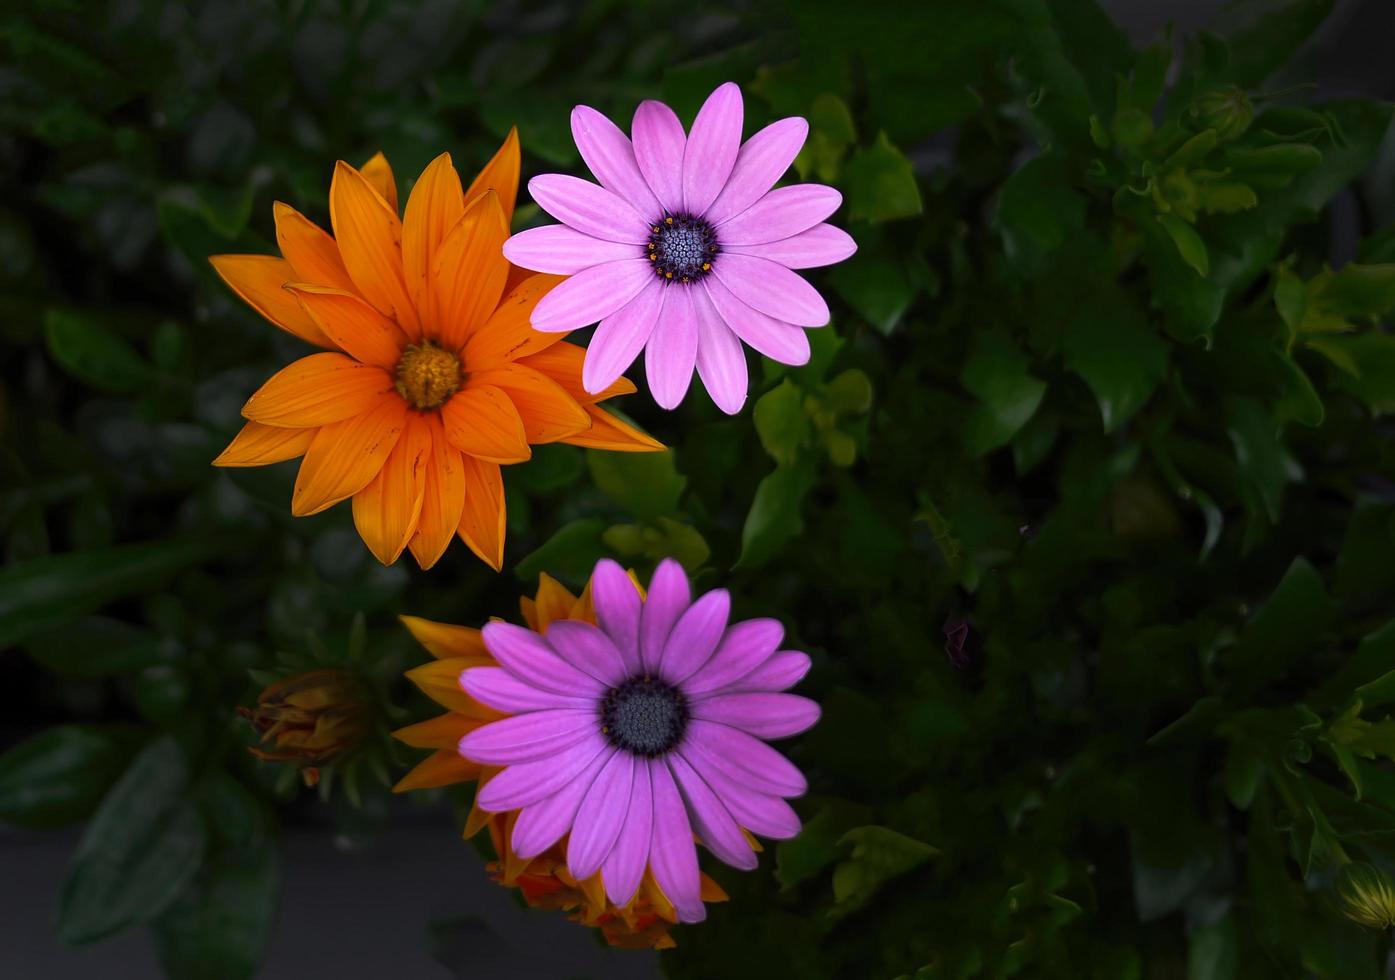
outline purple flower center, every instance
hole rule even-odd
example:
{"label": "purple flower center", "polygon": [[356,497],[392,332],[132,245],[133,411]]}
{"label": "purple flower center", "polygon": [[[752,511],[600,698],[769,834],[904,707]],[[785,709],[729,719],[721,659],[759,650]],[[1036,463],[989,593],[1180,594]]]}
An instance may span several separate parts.
{"label": "purple flower center", "polygon": [[702,218],[686,214],[669,215],[650,226],[650,237],[648,243],[648,255],[659,278],[666,280],[686,283],[702,279],[711,271],[713,260],[720,250],[715,230],[711,224]]}
{"label": "purple flower center", "polygon": [[632,678],[609,690],[601,706],[602,731],[613,745],[633,755],[649,758],[660,756],[674,748],[682,738],[688,721],[688,709],[685,697],[679,689],[649,676],[640,676]]}

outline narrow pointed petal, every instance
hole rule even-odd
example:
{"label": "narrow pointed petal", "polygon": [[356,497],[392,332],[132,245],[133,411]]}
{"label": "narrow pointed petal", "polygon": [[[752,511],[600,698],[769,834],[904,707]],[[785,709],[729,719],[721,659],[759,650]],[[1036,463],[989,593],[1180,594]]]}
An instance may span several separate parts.
{"label": "narrow pointed petal", "polygon": [[524,713],[487,724],[463,735],[458,746],[461,755],[483,764],[504,766],[528,762],[551,756],[576,744],[595,730],[597,723],[595,711],[554,709]]}
{"label": "narrow pointed petal", "polygon": [[587,406],[587,412],[592,418],[592,425],[590,429],[564,440],[569,445],[620,452],[651,452],[664,451],[664,444],[611,414],[595,406]]}
{"label": "narrow pointed petal", "polygon": [[811,728],[820,718],[820,708],[815,702],[802,696],[784,693],[743,692],[719,695],[693,702],[692,717],[725,724],[743,731],[762,739],[776,739],[794,736]]}
{"label": "narrow pointed petal", "polygon": [[543,210],[572,229],[595,238],[616,243],[643,245],[649,240],[651,218],[641,214],[627,201],[605,188],[580,178],[559,174],[548,174],[535,177],[528,184],[530,195]]}
{"label": "narrow pointed petal", "polygon": [[662,313],[647,343],[645,357],[646,376],[651,393],[661,407],[671,410],[681,403],[689,387],[696,362],[698,343],[698,324],[692,296],[695,286],[672,286],[664,289],[665,297]]}
{"label": "narrow pointed petal", "polygon": [[467,206],[478,197],[492,190],[497,196],[507,224],[511,224],[514,213],[521,168],[521,155],[517,128],[510,129],[499,149],[474,179],[465,193],[465,202]]}
{"label": "narrow pointed petal", "polygon": [[451,444],[465,454],[496,463],[516,463],[528,459],[531,454],[522,419],[513,403],[501,389],[488,384],[472,384],[453,396],[440,410],[444,431]]}
{"label": "narrow pointed petal", "polygon": [[410,297],[418,310],[424,316],[430,276],[437,251],[464,211],[464,197],[459,176],[454,167],[449,153],[442,153],[429,164],[415,184],[408,199],[403,219],[402,253],[405,279]]}
{"label": "narrow pointed petal", "polygon": [[659,675],[670,685],[680,685],[702,667],[713,655],[726,629],[730,611],[730,595],[725,589],[715,589],[701,596],[690,605],[677,620],[665,644],[658,668]]}
{"label": "narrow pointed petal", "polygon": [[460,687],[475,700],[499,711],[511,713],[527,713],[557,709],[582,711],[595,709],[594,699],[563,695],[541,689],[518,679],[502,667],[477,667],[463,671],[459,679]]}
{"label": "narrow pointed petal", "polygon": [[307,451],[316,433],[316,428],[290,428],[267,425],[249,420],[234,439],[212,463],[224,467],[245,467],[266,465],[299,457]]}
{"label": "narrow pointed petal", "polygon": [[597,622],[614,643],[622,658],[626,673],[638,673],[641,667],[638,651],[638,634],[642,603],[638,590],[634,582],[618,563],[610,559],[602,559],[596,566],[591,579],[591,589]]}
{"label": "narrow pointed petal", "polygon": [[606,633],[597,626],[578,620],[559,620],[551,624],[546,637],[547,643],[562,658],[608,687],[616,687],[625,681],[628,672],[620,652]]}
{"label": "narrow pointed petal", "polygon": [[765,837],[776,839],[786,839],[796,836],[802,827],[799,817],[782,797],[758,792],[750,787],[737,771],[712,762],[708,758],[692,752],[685,746],[680,752],[683,758],[708,784],[721,799],[731,815],[741,827]]}
{"label": "narrow pointed petal", "polygon": [[326,425],[360,414],[376,403],[380,396],[393,391],[392,378],[380,368],[360,363],[342,354],[326,352],[310,355],[294,362],[272,376],[244,405],[241,413],[248,419],[270,425],[302,428]]}
{"label": "narrow pointed petal", "polygon": [[625,259],[644,258],[647,250],[641,245],[606,240],[574,229],[564,224],[558,224],[524,230],[514,235],[505,243],[503,251],[506,258],[515,265],[544,273],[563,275],[574,274],[592,266]]}
{"label": "narrow pointed petal", "polygon": [[696,851],[692,836],[692,828],[680,794],[667,765],[662,759],[649,760],[649,765],[654,803],[653,832],[650,853],[650,868],[661,889],[677,910],[681,922],[697,922],[705,919],[705,909],[700,898],[700,885]]}
{"label": "narrow pointed petal", "polygon": [[604,691],[606,685],[560,656],[540,635],[523,627],[500,621],[492,621],[482,629],[486,646],[503,667],[520,680],[546,690],[569,697],[577,696],[596,697]]}
{"label": "narrow pointed petal", "polygon": [[698,343],[696,355],[696,367],[699,377],[716,405],[727,415],[738,414],[747,399],[749,378],[745,354],[740,340],[717,312],[705,288],[689,289],[697,321]]}
{"label": "narrow pointed petal", "polygon": [[803,146],[808,134],[808,123],[801,117],[787,117],[770,124],[752,136],[742,147],[723,189],[703,216],[714,224],[719,224],[743,212],[768,192],[788,169]]}
{"label": "narrow pointed petal", "polygon": [[713,655],[684,685],[685,692],[691,697],[701,693],[720,689],[751,673],[777,650],[784,637],[784,628],[777,619],[760,618],[735,623],[728,628]]}
{"label": "narrow pointed petal", "polygon": [[499,712],[470,697],[461,689],[459,681],[461,674],[477,666],[494,664],[493,657],[463,657],[431,661],[407,671],[404,676],[420,689],[425,695],[438,704],[457,714],[483,722],[498,720],[501,716]]}
{"label": "narrow pointed petal", "polygon": [[378,473],[368,485],[354,495],[352,509],[355,525],[361,537],[378,560],[385,565],[393,565],[415,532],[422,507],[431,447],[429,429],[421,417],[409,416],[401,436]]}
{"label": "narrow pointed petal", "polygon": [[284,259],[257,255],[216,255],[209,258],[210,263],[221,278],[241,299],[274,325],[290,334],[317,346],[333,350],[337,347],[308,316],[293,296],[283,288],[285,284],[298,278],[292,265]]}
{"label": "narrow pointed petal", "polygon": [[518,809],[547,798],[584,773],[596,757],[615,750],[597,731],[593,737],[584,739],[570,747],[545,759],[512,765],[504,769],[479,790],[477,798],[481,808],[495,813]]}
{"label": "narrow pointed petal", "polygon": [[436,659],[451,659],[470,656],[480,657],[489,656],[478,629],[443,623],[403,614],[399,619],[417,641]]}
{"label": "narrow pointed petal", "polygon": [[664,649],[674,625],[689,607],[691,600],[689,581],[681,565],[669,557],[660,562],[651,579],[646,599],[642,608],[639,627],[639,647],[642,666],[647,673],[657,673],[663,656]]}
{"label": "narrow pointed petal", "polygon": [[401,223],[396,211],[360,172],[341,161],[337,164],[330,191],[330,213],[336,241],[346,269],[360,292],[379,312],[396,320],[410,339],[420,337],[419,321],[404,282],[400,243],[402,235]]}
{"label": "narrow pointed petal", "polygon": [[684,205],[689,214],[702,215],[713,202],[728,180],[740,150],[744,112],[740,87],[727,81],[709,95],[695,118],[685,145],[682,173]]}
{"label": "narrow pointed petal", "polygon": [[636,296],[624,306],[601,321],[587,349],[581,381],[587,392],[594,394],[605,391],[614,384],[639,355],[651,338],[667,299],[673,292],[651,279]]}
{"label": "narrow pointed petal", "polygon": [[276,201],[273,207],[278,245],[284,258],[294,267],[295,275],[290,281],[318,284],[356,293],[357,289],[345,268],[336,243],[329,234],[292,207]]}
{"label": "narrow pointed petal", "polygon": [[720,256],[721,262],[714,263],[713,274],[740,301],[767,315],[798,326],[815,327],[827,325],[830,319],[828,307],[819,293],[802,277],[778,263],[756,256],[733,252]]}
{"label": "narrow pointed petal", "polygon": [[461,350],[472,334],[484,324],[497,307],[507,280],[509,266],[501,251],[503,243],[508,238],[508,225],[498,197],[491,191],[469,203],[436,252],[428,288],[432,294],[427,303],[426,332],[448,350]]}
{"label": "narrow pointed petal", "polygon": [[571,127],[576,145],[588,167],[601,185],[626,200],[646,218],[657,218],[663,210],[639,171],[631,141],[611,120],[596,110],[586,106],[575,106],[571,116]]}
{"label": "narrow pointed petal", "polygon": [[385,317],[365,301],[348,292],[331,287],[297,283],[286,287],[297,299],[319,328],[347,353],[362,363],[374,365],[389,371],[395,371],[407,338],[393,321]]}
{"label": "narrow pointed petal", "polygon": [[587,791],[576,814],[567,848],[568,871],[579,880],[588,878],[599,870],[619,838],[627,818],[632,795],[636,759],[624,752],[615,752]]}
{"label": "narrow pointed petal", "polygon": [[532,445],[554,442],[589,428],[590,418],[582,407],[557,383],[540,372],[519,363],[505,363],[473,373],[470,384],[489,385],[502,389],[515,406],[522,421],[526,441]]}
{"label": "narrow pointed petal", "polygon": [[699,719],[692,719],[689,723],[683,747],[684,757],[703,759],[720,767],[735,780],[745,782],[754,791],[786,797],[797,797],[807,792],[807,782],[801,772],[780,753],[759,739],[729,726]]}
{"label": "narrow pointed petal", "polygon": [[671,108],[661,102],[646,100],[637,107],[632,123],[633,147],[638,167],[647,184],[663,208],[670,213],[679,213],[683,210],[682,173],[686,139],[681,122]]}
{"label": "narrow pointed petal", "polygon": [[449,442],[438,412],[423,416],[429,430],[431,447],[421,511],[415,533],[409,542],[410,549],[423,570],[430,568],[439,560],[457,531],[466,495],[464,468],[460,452]]}
{"label": "narrow pointed petal", "polygon": [[521,858],[532,858],[547,850],[571,830],[580,806],[590,788],[616,752],[612,749],[598,754],[585,769],[572,780],[548,798],[526,807],[520,812],[512,833],[511,844],[514,853]]}
{"label": "narrow pointed petal", "polygon": [[393,793],[401,793],[415,790],[435,788],[476,779],[480,776],[480,765],[460,757],[454,750],[438,750],[406,774],[393,788]]}
{"label": "narrow pointed petal", "polygon": [[672,754],[666,761],[683,798],[693,828],[706,847],[724,863],[745,870],[754,869],[758,863],[757,856],[720,798],[699,774],[678,754]]}
{"label": "narrow pointed petal", "polygon": [[507,293],[482,327],[469,336],[461,356],[473,371],[478,367],[490,367],[524,358],[544,351],[561,340],[562,334],[546,333],[534,329],[530,322],[533,311],[540,300],[563,280],[559,275],[530,275]]}
{"label": "narrow pointed petal", "polygon": [[542,372],[554,380],[576,400],[585,407],[615,396],[634,393],[637,389],[626,378],[619,378],[601,392],[594,394],[586,391],[583,385],[584,363],[588,353],[587,349],[574,344],[561,342],[520,360],[524,364]]}
{"label": "narrow pointed petal", "polygon": [[463,454],[461,459],[465,480],[465,499],[457,532],[460,537],[475,554],[497,571],[502,568],[505,533],[506,510],[500,465]]}
{"label": "narrow pointed petal", "polygon": [[714,694],[746,692],[774,692],[783,691],[795,685],[806,676],[811,666],[811,661],[807,654],[797,651],[780,651],[772,655],[747,674],[710,692]]}
{"label": "narrow pointed petal", "polygon": [[624,906],[633,898],[640,885],[648,859],[652,839],[653,805],[649,767],[646,762],[637,760],[634,765],[632,786],[621,831],[609,853],[604,860],[601,871],[607,897],[615,905]]}
{"label": "narrow pointed petal", "polygon": [[299,470],[292,498],[292,513],[296,516],[306,516],[323,510],[363,489],[379,472],[398,440],[406,423],[407,405],[394,393],[377,396],[377,401],[364,413],[322,427],[309,448]]}
{"label": "narrow pointed petal", "polygon": [[455,750],[462,736],[486,723],[451,712],[431,719],[401,728],[392,732],[393,737],[407,745],[418,748],[447,749]]}
{"label": "narrow pointed petal", "polygon": [[386,157],[380,150],[359,168],[364,177],[381,195],[395,213],[399,210],[396,180]]}
{"label": "narrow pointed petal", "polygon": [[798,184],[773,189],[745,211],[720,226],[717,233],[724,248],[777,242],[809,230],[822,222],[842,204],[842,195],[835,189],[821,184]]}
{"label": "narrow pointed petal", "polygon": [[596,323],[625,306],[647,286],[654,284],[655,276],[648,259],[635,259],[607,263],[589,268],[571,277],[553,289],[539,301],[533,312],[531,323],[534,329],[547,332],[567,332]]}
{"label": "narrow pointed petal", "polygon": [[717,277],[711,276],[703,283],[714,308],[737,337],[760,353],[784,364],[801,365],[808,362],[811,353],[809,343],[803,328],[775,318],[756,310],[737,298]]}
{"label": "narrow pointed petal", "polygon": [[787,238],[758,245],[735,245],[725,246],[728,251],[759,256],[778,263],[790,269],[801,269],[832,265],[848,258],[856,252],[857,244],[845,231],[828,224],[818,224],[805,231]]}

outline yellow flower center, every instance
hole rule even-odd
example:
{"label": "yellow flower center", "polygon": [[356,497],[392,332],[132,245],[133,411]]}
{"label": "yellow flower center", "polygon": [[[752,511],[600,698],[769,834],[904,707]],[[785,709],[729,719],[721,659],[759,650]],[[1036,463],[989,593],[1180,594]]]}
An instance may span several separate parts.
{"label": "yellow flower center", "polygon": [[428,341],[406,347],[397,368],[396,390],[414,408],[423,411],[439,408],[459,389],[463,379],[461,362],[455,354]]}

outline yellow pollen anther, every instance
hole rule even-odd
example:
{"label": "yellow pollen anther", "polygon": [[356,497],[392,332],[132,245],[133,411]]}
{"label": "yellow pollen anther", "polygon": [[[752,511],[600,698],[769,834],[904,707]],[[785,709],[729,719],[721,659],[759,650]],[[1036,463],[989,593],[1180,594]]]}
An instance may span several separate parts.
{"label": "yellow pollen anther", "polygon": [[671,280],[674,276],[673,272],[669,272],[665,273],[666,278]]}
{"label": "yellow pollen anther", "polygon": [[420,344],[406,347],[397,367],[396,391],[415,409],[423,411],[439,408],[459,390],[463,377],[460,359],[453,353],[426,341]]}
{"label": "yellow pollen anther", "polygon": [[665,219],[666,224],[672,225],[674,221],[673,217],[670,216]]}
{"label": "yellow pollen anther", "polygon": [[648,257],[651,262],[657,262],[657,256],[655,253],[651,252]]}
{"label": "yellow pollen anther", "polygon": [[659,225],[650,226],[653,233],[657,233],[661,230]]}
{"label": "yellow pollen anther", "polygon": [[711,267],[711,263],[703,263],[702,267],[703,271],[710,271]]}

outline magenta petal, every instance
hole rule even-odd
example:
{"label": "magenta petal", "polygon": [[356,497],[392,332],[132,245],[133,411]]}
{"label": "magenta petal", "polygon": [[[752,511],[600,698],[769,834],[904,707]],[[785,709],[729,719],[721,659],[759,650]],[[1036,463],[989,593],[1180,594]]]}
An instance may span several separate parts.
{"label": "magenta petal", "polygon": [[476,798],[481,809],[491,812],[502,812],[524,807],[548,797],[582,774],[600,754],[615,750],[597,730],[593,735],[570,747],[541,760],[511,765],[505,768],[480,789]]}
{"label": "magenta petal", "polygon": [[617,686],[625,680],[628,673],[620,653],[606,633],[597,626],[578,620],[553,621],[548,629],[546,641],[562,658],[610,688]]}
{"label": "magenta petal", "polygon": [[672,754],[665,760],[681,792],[693,828],[704,845],[725,864],[745,870],[755,869],[758,860],[748,841],[720,798],[695,770],[678,754]]}
{"label": "magenta petal", "polygon": [[514,825],[511,842],[516,857],[527,859],[536,856],[549,848],[571,829],[581,803],[599,773],[615,753],[613,749],[596,755],[585,769],[568,783],[546,798],[522,808]]}
{"label": "magenta petal", "polygon": [[558,709],[583,709],[594,705],[595,699],[562,695],[536,687],[517,678],[501,667],[477,667],[467,669],[460,675],[460,687],[470,696],[485,706],[504,712],[516,713]]}
{"label": "magenta petal", "polygon": [[638,633],[641,608],[641,601],[638,589],[634,582],[618,563],[610,559],[602,559],[595,567],[591,581],[592,598],[598,623],[611,639],[622,656],[628,674],[639,674],[641,667],[638,651]]}
{"label": "magenta petal", "polygon": [[646,100],[637,107],[632,124],[633,147],[638,167],[646,182],[663,208],[670,213],[680,213],[683,209],[682,186],[682,168],[686,139],[681,122],[671,108],[661,102]]}
{"label": "magenta petal", "polygon": [[794,694],[759,692],[743,692],[719,695],[694,702],[691,709],[691,717],[725,724],[763,739],[786,738],[806,731],[818,721],[821,712],[818,704],[807,698]]}
{"label": "magenta petal", "polygon": [[597,238],[564,225],[550,225],[518,232],[504,243],[503,254],[513,264],[529,270],[551,274],[570,275],[599,264],[626,259],[645,258],[645,250],[641,247]]}
{"label": "magenta petal", "polygon": [[770,657],[778,648],[784,637],[784,628],[777,619],[760,618],[735,623],[728,628],[713,655],[683,686],[685,694],[690,697],[724,688],[749,674]]}
{"label": "magenta petal", "polygon": [[639,634],[639,646],[642,668],[647,673],[656,673],[667,641],[674,624],[687,609],[691,601],[689,583],[680,563],[668,557],[659,563],[651,579],[648,593],[641,612]]}
{"label": "magenta petal", "polygon": [[748,372],[744,350],[740,341],[713,307],[706,289],[699,288],[690,290],[698,324],[697,373],[714,402],[725,414],[734,415],[740,411],[746,401],[749,383]]}
{"label": "magenta petal", "polygon": [[725,82],[709,95],[695,118],[689,133],[684,153],[682,176],[684,205],[688,214],[701,215],[711,205],[727,181],[740,150],[743,120],[743,106],[740,88],[735,83]]}
{"label": "magenta petal", "polygon": [[555,653],[540,635],[520,626],[494,620],[482,628],[482,637],[487,648],[504,669],[521,681],[554,693],[569,696],[597,696],[604,690],[604,685],[595,678],[566,662]]}
{"label": "magenta petal", "polygon": [[830,319],[828,307],[818,291],[799,275],[775,262],[755,256],[732,252],[721,255],[713,264],[713,275],[742,302],[764,314],[798,326],[815,327],[827,325]]}
{"label": "magenta petal", "polygon": [[697,356],[698,331],[691,293],[693,286],[670,286],[665,289],[666,294],[662,315],[656,323],[645,350],[646,376],[651,393],[660,407],[671,410],[681,403],[689,387]]}
{"label": "magenta petal", "polygon": [[808,230],[821,222],[835,211],[842,202],[842,195],[833,188],[818,184],[797,184],[772,190],[748,209],[719,227],[717,234],[723,247],[769,243],[785,239]]}
{"label": "magenta petal", "polygon": [[527,762],[550,756],[579,742],[598,727],[596,711],[592,710],[549,710],[524,713],[487,724],[468,733],[459,740],[459,753],[466,758],[485,765],[503,766]]}
{"label": "magenta petal", "polygon": [[658,885],[677,911],[681,922],[697,922],[705,919],[705,909],[700,898],[700,881],[696,850],[685,807],[666,763],[661,759],[649,760],[654,807],[653,828],[649,860],[650,868]]}
{"label": "magenta petal", "polygon": [[568,226],[591,236],[615,242],[643,245],[649,238],[649,218],[639,213],[630,203],[611,191],[583,179],[563,174],[547,174],[534,177],[528,184],[530,194],[543,210]]}
{"label": "magenta petal", "polygon": [[804,232],[781,240],[758,245],[728,245],[729,250],[738,253],[755,255],[777,262],[789,269],[800,269],[831,265],[844,260],[856,252],[856,242],[845,231],[828,224],[818,224]]}
{"label": "magenta petal", "polygon": [[693,753],[679,753],[696,770],[721,798],[728,811],[740,826],[758,835],[775,839],[786,839],[796,836],[801,828],[801,821],[791,806],[783,798],[754,791],[740,780],[734,780],[727,772],[712,765]]}
{"label": "magenta petal", "polygon": [[614,904],[622,906],[628,903],[637,891],[647,864],[652,838],[653,803],[648,763],[637,759],[634,765],[633,784],[623,825],[620,834],[602,866],[602,878],[607,896]]}
{"label": "magenta petal", "polygon": [[567,849],[568,871],[579,880],[588,878],[599,870],[620,835],[627,817],[636,762],[634,757],[625,752],[615,752],[590,786],[577,811]]}
{"label": "magenta petal", "polygon": [[639,171],[631,142],[611,120],[596,110],[586,106],[576,106],[571,114],[571,127],[575,142],[586,164],[600,184],[626,200],[646,218],[652,220],[660,215],[661,207]]}
{"label": "magenta petal", "polygon": [[715,589],[699,597],[676,622],[665,645],[658,669],[659,674],[667,683],[677,686],[698,671],[712,656],[726,630],[731,606],[729,593],[724,589]]}
{"label": "magenta petal", "polygon": [[754,309],[735,297],[716,277],[709,277],[703,284],[714,307],[735,335],[758,352],[780,363],[795,365],[806,364],[810,356],[810,346],[803,328],[771,317]]}
{"label": "magenta petal", "polygon": [[650,338],[669,292],[651,278],[639,294],[602,320],[589,343],[583,366],[583,387],[592,394],[599,394],[615,382],[633,362]]}
{"label": "magenta petal", "polygon": [[566,332],[584,327],[603,319],[625,306],[646,287],[656,284],[648,259],[635,259],[610,262],[588,268],[559,284],[539,300],[531,316],[531,324],[535,329],[545,332]]}
{"label": "magenta petal", "polygon": [[759,691],[778,692],[793,686],[806,676],[811,666],[811,661],[807,654],[796,651],[779,651],[758,666],[755,670],[726,686],[722,692],[755,692]]}
{"label": "magenta petal", "polygon": [[746,733],[726,725],[693,718],[689,723],[683,743],[683,754],[690,759],[698,758],[717,764],[735,780],[744,782],[757,792],[788,797],[800,796],[807,791],[807,782],[802,774],[788,759],[764,742]]}
{"label": "magenta petal", "polygon": [[809,124],[801,117],[788,117],[770,124],[752,136],[741,149],[724,188],[703,216],[714,224],[719,224],[741,213],[767,193],[795,159],[807,138]]}

